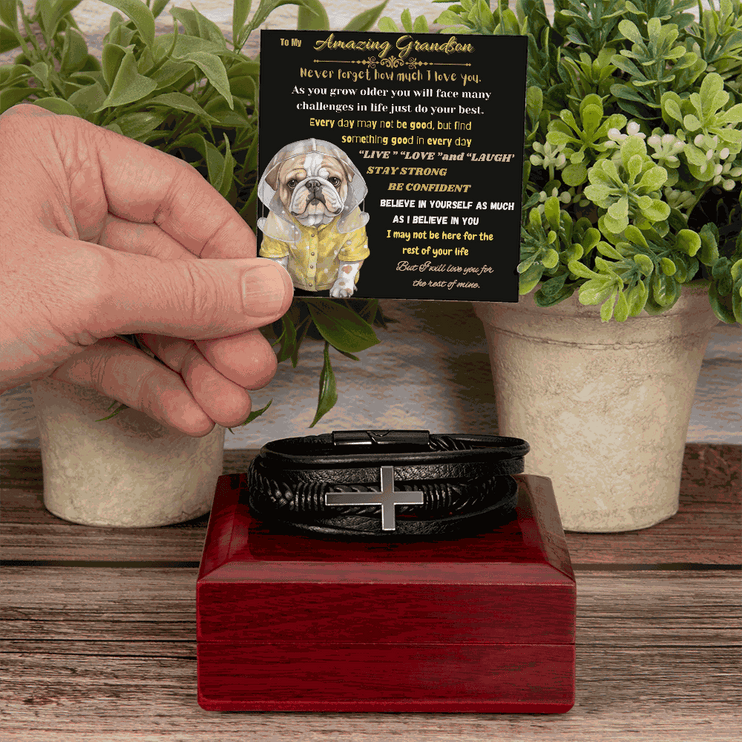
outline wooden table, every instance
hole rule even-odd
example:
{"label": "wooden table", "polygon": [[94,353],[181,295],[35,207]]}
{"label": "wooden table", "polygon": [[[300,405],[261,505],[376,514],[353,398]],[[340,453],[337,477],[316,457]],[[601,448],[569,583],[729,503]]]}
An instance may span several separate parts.
{"label": "wooden table", "polygon": [[[333,740],[355,742],[371,739],[456,741],[481,740],[664,740],[682,742],[742,739],[742,633],[741,446],[695,444],[687,446],[679,514],[669,521],[640,532],[609,535],[567,534],[578,588],[576,705],[568,714],[558,716],[406,714],[224,714],[202,711],[196,703],[195,582],[208,518],[167,528],[118,530],[66,524],[43,509],[40,456],[37,451],[0,450],[2,596],[0,600],[0,740],[24,742],[154,740],[173,742],[237,740]],[[243,471],[254,452],[227,451],[225,472]]]}

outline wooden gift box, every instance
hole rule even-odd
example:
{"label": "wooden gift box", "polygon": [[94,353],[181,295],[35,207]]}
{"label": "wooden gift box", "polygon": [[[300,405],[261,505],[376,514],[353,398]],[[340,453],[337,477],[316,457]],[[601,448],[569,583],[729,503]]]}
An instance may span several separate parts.
{"label": "wooden gift box", "polygon": [[413,543],[346,542],[305,535],[272,533],[251,517],[246,502],[246,475],[223,475],[218,482],[197,584],[198,648],[198,702],[204,709],[229,711],[506,712],[560,713],[574,705],[575,645],[575,579],[549,478],[516,474],[519,486],[517,519],[491,532],[460,538]]}

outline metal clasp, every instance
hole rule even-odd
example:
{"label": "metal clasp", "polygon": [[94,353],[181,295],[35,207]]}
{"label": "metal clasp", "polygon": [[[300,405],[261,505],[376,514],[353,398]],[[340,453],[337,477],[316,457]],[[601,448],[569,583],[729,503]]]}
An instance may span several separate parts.
{"label": "metal clasp", "polygon": [[384,431],[372,430],[364,431],[336,431],[332,433],[332,441],[334,446],[342,447],[347,446],[368,446],[388,448],[392,446],[406,450],[413,450],[418,449],[429,450],[429,443],[430,435],[428,430],[388,430]]}

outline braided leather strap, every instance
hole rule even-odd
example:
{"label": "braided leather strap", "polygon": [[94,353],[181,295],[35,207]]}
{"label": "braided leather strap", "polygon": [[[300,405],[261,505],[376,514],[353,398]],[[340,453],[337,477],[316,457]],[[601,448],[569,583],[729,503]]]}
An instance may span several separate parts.
{"label": "braided leather strap", "polygon": [[481,531],[513,517],[517,488],[511,475],[524,471],[523,458],[530,448],[522,439],[491,436],[431,435],[426,431],[350,431],[274,441],[264,446],[248,472],[249,507],[256,517],[273,525],[281,525],[321,534],[358,538],[381,538],[392,539],[439,536]]}

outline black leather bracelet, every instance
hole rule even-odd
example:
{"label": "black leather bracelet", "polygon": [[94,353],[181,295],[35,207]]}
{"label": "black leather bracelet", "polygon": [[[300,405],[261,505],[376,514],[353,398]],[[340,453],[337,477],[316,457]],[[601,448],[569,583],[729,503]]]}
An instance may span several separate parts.
{"label": "black leather bracelet", "polygon": [[515,438],[469,435],[432,435],[427,431],[347,431],[323,435],[276,440],[263,447],[248,471],[249,506],[255,517],[271,525],[348,538],[402,539],[478,532],[513,518],[517,488],[511,475],[524,471],[523,459],[529,449],[528,442]]}

